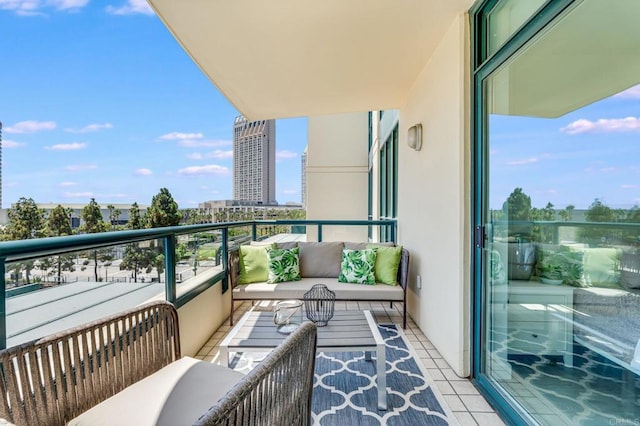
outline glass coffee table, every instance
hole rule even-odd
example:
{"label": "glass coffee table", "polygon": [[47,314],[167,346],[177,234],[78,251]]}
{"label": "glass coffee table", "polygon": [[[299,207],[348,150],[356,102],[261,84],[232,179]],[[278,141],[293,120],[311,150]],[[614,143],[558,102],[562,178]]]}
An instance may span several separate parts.
{"label": "glass coffee table", "polygon": [[[317,352],[345,352],[364,351],[366,360],[371,360],[371,353],[376,352],[376,382],[378,393],[378,409],[387,410],[386,385],[386,365],[385,344],[371,313],[366,311],[336,311],[326,327],[318,327]],[[249,311],[241,319],[220,344],[220,365],[228,366],[229,360],[229,352],[265,352],[278,346],[286,336],[279,333],[273,321],[273,312]]]}

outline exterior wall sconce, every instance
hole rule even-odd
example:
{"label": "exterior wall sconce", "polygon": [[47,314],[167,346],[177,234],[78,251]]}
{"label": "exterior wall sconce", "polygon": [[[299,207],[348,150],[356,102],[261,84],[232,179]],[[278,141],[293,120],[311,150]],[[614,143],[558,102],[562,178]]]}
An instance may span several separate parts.
{"label": "exterior wall sconce", "polygon": [[420,151],[422,144],[422,124],[416,124],[408,129],[407,140],[409,147],[417,151]]}

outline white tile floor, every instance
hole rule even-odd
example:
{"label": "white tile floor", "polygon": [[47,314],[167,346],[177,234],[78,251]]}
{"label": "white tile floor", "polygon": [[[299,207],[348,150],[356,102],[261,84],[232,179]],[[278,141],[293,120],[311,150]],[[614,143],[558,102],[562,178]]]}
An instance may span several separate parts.
{"label": "white tile floor", "polygon": [[[414,349],[426,370],[435,383],[447,404],[461,425],[498,426],[505,424],[475,387],[468,379],[458,377],[428,339],[409,317],[407,327],[404,332],[407,339]],[[336,304],[336,309],[367,309],[374,313],[378,323],[384,324],[395,323],[401,328],[402,319],[401,312],[398,308],[402,304],[395,304],[392,309],[388,303],[376,302],[340,302]],[[226,321],[201,349],[196,357],[209,362],[217,362],[219,354],[219,344],[231,328]],[[249,301],[236,307],[234,318],[236,322],[252,305]],[[272,310],[272,302],[264,302],[256,305],[254,309]]]}

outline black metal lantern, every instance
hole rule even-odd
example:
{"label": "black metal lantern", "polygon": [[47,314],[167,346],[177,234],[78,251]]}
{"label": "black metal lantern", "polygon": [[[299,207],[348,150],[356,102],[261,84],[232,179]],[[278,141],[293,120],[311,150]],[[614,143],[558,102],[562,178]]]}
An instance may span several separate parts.
{"label": "black metal lantern", "polygon": [[334,315],[335,293],[327,288],[327,286],[323,284],[316,284],[308,291],[303,296],[305,307],[306,315],[309,320],[313,322],[319,327],[326,326],[328,322]]}

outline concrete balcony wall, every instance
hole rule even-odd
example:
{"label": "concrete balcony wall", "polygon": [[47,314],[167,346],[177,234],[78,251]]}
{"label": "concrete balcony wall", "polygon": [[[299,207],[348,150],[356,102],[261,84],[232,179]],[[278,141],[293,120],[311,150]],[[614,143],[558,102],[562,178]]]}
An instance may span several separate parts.
{"label": "concrete balcony wall", "polygon": [[222,283],[217,283],[178,309],[181,349],[183,356],[195,356],[200,349],[218,329],[222,325],[227,321],[230,311],[230,290],[222,295]]}
{"label": "concrete balcony wall", "polygon": [[[368,112],[308,117],[307,186],[307,219],[366,220],[368,213],[367,205],[368,199],[368,159],[367,155],[368,133]],[[367,227],[323,227],[323,241],[367,241]],[[307,241],[317,241],[316,227],[308,226]]]}
{"label": "concrete balcony wall", "polygon": [[[470,375],[470,210],[469,75],[469,43],[468,15],[460,14],[445,34],[431,59],[422,71],[410,92],[407,103],[400,111],[399,131],[400,143],[398,219],[399,223],[399,241],[411,251],[410,290],[408,295],[410,315],[459,376]],[[418,122],[423,125],[423,145],[421,151],[415,151],[407,146],[407,129]],[[418,289],[416,283],[417,274],[422,277],[422,288]]]}

